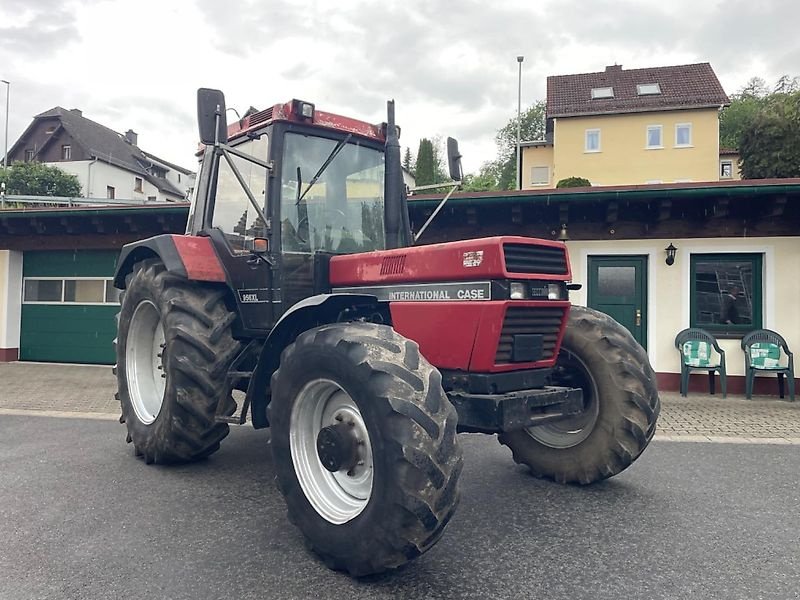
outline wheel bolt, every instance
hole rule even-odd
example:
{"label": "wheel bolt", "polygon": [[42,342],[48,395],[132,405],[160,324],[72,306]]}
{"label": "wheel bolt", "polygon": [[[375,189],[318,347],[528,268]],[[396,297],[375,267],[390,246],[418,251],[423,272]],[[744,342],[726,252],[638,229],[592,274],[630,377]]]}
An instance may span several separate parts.
{"label": "wheel bolt", "polygon": [[343,418],[340,414],[336,414],[338,415],[335,415],[335,420],[340,422],[344,419]]}
{"label": "wheel bolt", "polygon": [[164,349],[166,347],[166,343],[161,343],[160,346],[161,349]]}
{"label": "wheel bolt", "polygon": [[353,427],[355,426],[354,420],[353,422],[352,420],[347,422],[348,426]]}

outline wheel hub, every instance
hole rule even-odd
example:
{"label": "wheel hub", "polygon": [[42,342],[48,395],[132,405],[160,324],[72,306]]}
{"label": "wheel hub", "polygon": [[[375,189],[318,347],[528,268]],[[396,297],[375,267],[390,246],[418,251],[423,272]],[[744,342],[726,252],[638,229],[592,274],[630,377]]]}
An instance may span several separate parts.
{"label": "wheel hub", "polygon": [[322,428],[317,437],[316,444],[318,456],[323,466],[330,472],[351,471],[357,464],[359,459],[358,452],[358,440],[354,431],[354,426],[344,423],[339,423]]}

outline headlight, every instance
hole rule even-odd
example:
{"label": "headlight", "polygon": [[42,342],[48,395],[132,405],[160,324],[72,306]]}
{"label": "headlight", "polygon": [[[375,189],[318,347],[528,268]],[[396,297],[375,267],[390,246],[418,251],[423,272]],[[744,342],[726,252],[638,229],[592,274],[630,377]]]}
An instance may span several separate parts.
{"label": "headlight", "polygon": [[562,289],[560,284],[550,283],[552,284],[548,284],[548,300],[558,300],[562,299]]}
{"label": "headlight", "polygon": [[528,299],[529,296],[527,284],[519,282],[511,282],[510,285],[510,298],[513,300],[521,300]]}

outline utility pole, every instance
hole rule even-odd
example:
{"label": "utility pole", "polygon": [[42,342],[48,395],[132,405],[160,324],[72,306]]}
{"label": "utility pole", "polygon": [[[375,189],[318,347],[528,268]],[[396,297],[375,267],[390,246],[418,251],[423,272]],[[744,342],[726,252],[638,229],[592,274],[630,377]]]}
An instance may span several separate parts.
{"label": "utility pole", "polygon": [[5,121],[5,131],[4,154],[3,166],[6,170],[8,167],[8,133],[9,111],[10,85],[11,85],[9,81],[2,79],[0,82],[6,84],[7,88],[6,100]]}
{"label": "utility pole", "polygon": [[519,66],[518,83],[518,104],[517,121],[516,154],[516,160],[517,190],[522,190],[521,155],[520,139],[521,123],[521,83],[522,63],[524,59],[524,56],[517,56],[517,61]]}

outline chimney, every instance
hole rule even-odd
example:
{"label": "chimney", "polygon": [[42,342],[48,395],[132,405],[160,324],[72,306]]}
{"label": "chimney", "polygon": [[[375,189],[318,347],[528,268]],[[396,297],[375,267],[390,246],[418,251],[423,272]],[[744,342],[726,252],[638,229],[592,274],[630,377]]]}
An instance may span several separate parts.
{"label": "chimney", "polygon": [[124,136],[125,140],[132,145],[137,145],[138,141],[138,134],[131,129],[129,129]]}
{"label": "chimney", "polygon": [[618,65],[614,65],[606,66],[605,68],[605,72],[621,72],[622,70],[622,65]]}
{"label": "chimney", "polygon": [[82,116],[82,112],[81,110],[77,108],[72,108],[74,109],[70,109],[70,112],[75,114],[80,117]]}

